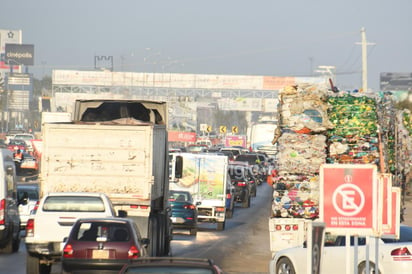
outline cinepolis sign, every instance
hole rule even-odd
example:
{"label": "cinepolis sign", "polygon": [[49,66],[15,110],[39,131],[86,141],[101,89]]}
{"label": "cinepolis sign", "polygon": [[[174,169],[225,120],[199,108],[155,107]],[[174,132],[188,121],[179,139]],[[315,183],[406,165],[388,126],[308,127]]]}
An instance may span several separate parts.
{"label": "cinepolis sign", "polygon": [[10,65],[23,65],[30,66],[34,65],[34,45],[24,44],[6,44],[5,47],[5,62]]}

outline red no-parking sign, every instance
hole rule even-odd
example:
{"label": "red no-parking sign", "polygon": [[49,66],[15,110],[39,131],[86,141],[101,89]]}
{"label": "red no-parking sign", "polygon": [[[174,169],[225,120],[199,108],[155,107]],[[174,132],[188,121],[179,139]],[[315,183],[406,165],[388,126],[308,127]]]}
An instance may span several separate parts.
{"label": "red no-parking sign", "polygon": [[377,219],[378,207],[378,202],[377,166],[370,164],[323,164],[320,169],[320,206],[319,210],[320,216],[320,220],[326,224],[327,231],[343,235],[348,233],[352,235],[374,236],[378,231]]}

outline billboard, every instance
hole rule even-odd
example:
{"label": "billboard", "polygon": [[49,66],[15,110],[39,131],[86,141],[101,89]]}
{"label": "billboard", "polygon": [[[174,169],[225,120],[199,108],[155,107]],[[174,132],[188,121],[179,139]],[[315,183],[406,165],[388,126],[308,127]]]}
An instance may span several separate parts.
{"label": "billboard", "polygon": [[30,66],[34,65],[34,45],[24,44],[6,44],[5,47],[5,62],[8,64],[13,64]]}

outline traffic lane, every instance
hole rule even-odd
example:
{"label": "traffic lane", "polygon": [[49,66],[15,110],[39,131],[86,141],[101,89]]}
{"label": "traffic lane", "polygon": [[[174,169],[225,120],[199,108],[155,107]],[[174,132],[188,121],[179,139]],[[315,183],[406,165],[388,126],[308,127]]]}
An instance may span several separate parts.
{"label": "traffic lane", "polygon": [[227,219],[224,231],[216,231],[216,225],[208,224],[200,224],[197,237],[191,236],[185,231],[175,234],[172,243],[172,255],[176,256],[202,258],[207,258],[211,259],[227,273],[268,273],[268,264],[271,258],[268,219],[270,212],[270,207],[272,196],[272,191],[269,185],[263,184],[258,187],[257,197],[251,199],[251,208],[236,208],[232,219]]}
{"label": "traffic lane", "polygon": [[[233,218],[226,220],[225,231],[216,231],[216,225],[210,224],[201,224],[197,237],[190,236],[186,230],[177,231],[172,242],[172,256],[178,256],[200,258],[208,258],[212,259],[227,273],[268,273],[268,264],[271,257],[269,241],[268,218],[270,210],[271,190],[267,184],[263,184],[258,187],[257,197],[251,199],[251,208],[244,208],[236,207]],[[24,237],[22,239],[18,253],[0,255],[0,273],[20,274],[26,272],[26,251],[24,241]],[[61,263],[55,263],[52,267],[51,274],[57,274],[61,273]]]}

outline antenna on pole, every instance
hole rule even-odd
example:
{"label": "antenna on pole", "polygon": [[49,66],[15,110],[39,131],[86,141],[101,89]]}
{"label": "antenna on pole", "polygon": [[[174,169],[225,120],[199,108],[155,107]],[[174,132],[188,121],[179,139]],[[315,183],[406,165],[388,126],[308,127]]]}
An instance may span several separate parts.
{"label": "antenna on pole", "polygon": [[361,42],[355,44],[360,44],[362,47],[362,90],[365,92],[367,92],[368,88],[367,75],[367,46],[370,45],[375,45],[375,43],[368,43],[366,39],[366,32],[364,27],[362,28],[361,29]]}

